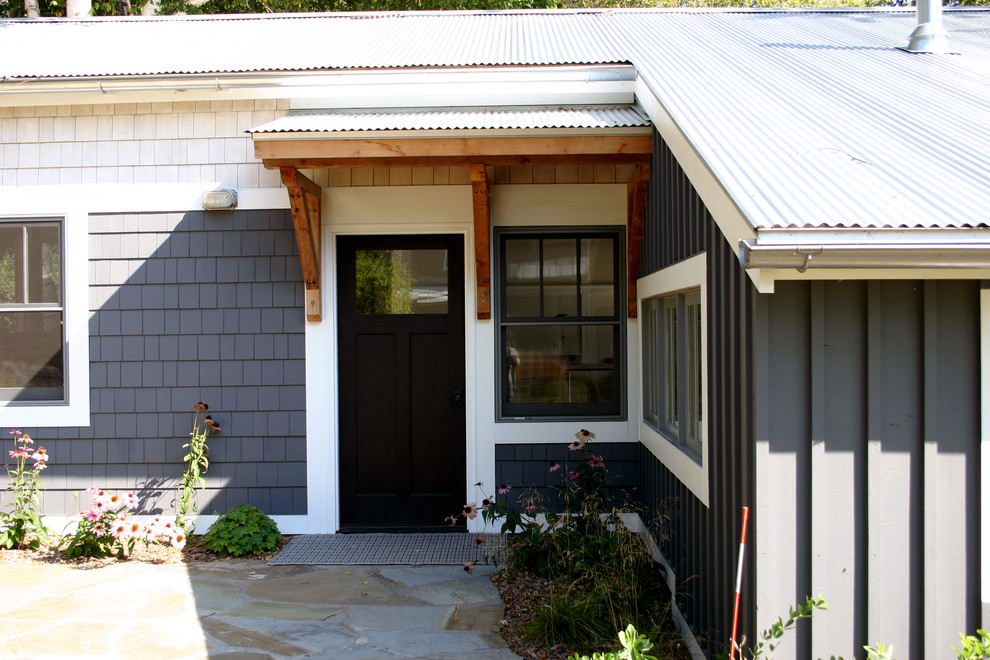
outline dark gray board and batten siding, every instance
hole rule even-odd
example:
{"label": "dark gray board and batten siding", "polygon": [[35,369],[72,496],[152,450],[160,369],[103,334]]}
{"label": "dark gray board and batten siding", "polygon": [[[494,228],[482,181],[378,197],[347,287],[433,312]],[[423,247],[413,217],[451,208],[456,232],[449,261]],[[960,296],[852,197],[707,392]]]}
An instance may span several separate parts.
{"label": "dark gray board and batten siding", "polygon": [[[750,396],[753,375],[752,330],[755,290],[701,199],[665,143],[655,134],[643,245],[641,277],[703,252],[707,254],[708,328],[708,432],[706,448],[709,468],[709,507],[705,505],[646,448],[641,446],[640,485],[644,504],[656,515],[671,515],[660,546],[678,579],[676,598],[700,643],[709,653],[723,649],[730,638],[742,508],[750,506],[749,539],[755,528],[753,401]],[[752,641],[755,630],[754,546],[750,542],[745,559],[739,633]]]}
{"label": "dark gray board and batten siding", "polygon": [[760,534],[760,584],[768,589],[760,607],[783,612],[787,602],[822,593],[830,603],[829,611],[798,630],[793,657],[849,656],[877,640],[895,644],[898,658],[949,657],[958,632],[975,630],[979,623],[979,467],[980,411],[979,282],[978,281],[867,281],[777,282],[775,294],[758,297],[757,384],[760,412],[757,434],[760,468],[759,498],[776,513],[763,519]]}
{"label": "dark gray board and batten siding", "polygon": [[306,514],[305,383],[304,327],[301,274],[289,211],[249,211],[91,215],[89,221],[91,426],[29,429],[32,435],[50,451],[49,469],[43,473],[45,514],[73,514],[89,506],[88,496],[72,497],[89,486],[135,491],[141,499],[141,512],[171,512],[196,402],[205,401],[224,431],[209,438],[210,464],[198,509],[205,514],[219,513],[245,502],[272,514]]}

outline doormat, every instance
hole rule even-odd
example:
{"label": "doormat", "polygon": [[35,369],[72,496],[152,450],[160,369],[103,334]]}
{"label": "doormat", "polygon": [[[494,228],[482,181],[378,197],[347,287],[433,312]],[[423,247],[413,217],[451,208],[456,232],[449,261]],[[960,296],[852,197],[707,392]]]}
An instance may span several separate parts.
{"label": "doormat", "polygon": [[[269,561],[267,565],[459,565],[469,561],[476,562],[494,553],[503,554],[505,545],[504,536],[497,534],[446,533],[401,534],[370,533],[366,534],[335,534],[301,535],[295,537],[276,555]],[[477,543],[476,537],[484,539],[484,543]]]}

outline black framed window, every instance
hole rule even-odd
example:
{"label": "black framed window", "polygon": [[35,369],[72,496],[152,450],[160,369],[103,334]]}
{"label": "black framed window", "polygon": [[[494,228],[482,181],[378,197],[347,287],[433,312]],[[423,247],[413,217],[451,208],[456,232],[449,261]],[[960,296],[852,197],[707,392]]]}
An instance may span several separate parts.
{"label": "black framed window", "polygon": [[621,229],[605,228],[506,230],[496,230],[498,266],[497,308],[498,328],[498,358],[500,378],[499,418],[619,417],[623,414],[624,378],[623,254],[624,238]]}
{"label": "black framed window", "polygon": [[18,402],[65,401],[64,317],[62,267],[62,228],[60,219],[26,220],[0,220],[0,400]]}

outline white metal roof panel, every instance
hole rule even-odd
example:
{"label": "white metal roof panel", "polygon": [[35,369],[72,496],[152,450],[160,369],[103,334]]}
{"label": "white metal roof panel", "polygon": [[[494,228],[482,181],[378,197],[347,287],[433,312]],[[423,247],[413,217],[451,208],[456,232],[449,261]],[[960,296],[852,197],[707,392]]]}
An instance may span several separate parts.
{"label": "white metal roof panel", "polygon": [[[618,49],[604,36],[604,24],[581,13],[463,12],[410,12],[406,13],[373,13],[289,14],[258,16],[165,17],[116,19],[98,18],[2,22],[3,34],[0,43],[0,77],[65,77],[317,70],[365,68],[618,63],[624,61]],[[37,48],[37,43],[59,43],[59,48]]]}
{"label": "white metal roof panel", "polygon": [[633,106],[582,106],[578,107],[548,107],[472,108],[468,109],[341,112],[295,112],[252,129],[250,133],[382,131],[393,130],[527,129],[564,128],[607,129],[624,127],[648,127],[651,121]]}
{"label": "white metal roof panel", "polygon": [[958,55],[909,54],[895,47],[905,45],[916,21],[914,11],[854,11],[649,13],[644,15],[616,15],[617,36],[624,40],[632,61],[657,98],[753,227],[990,227],[990,11],[946,11],[944,21]]}

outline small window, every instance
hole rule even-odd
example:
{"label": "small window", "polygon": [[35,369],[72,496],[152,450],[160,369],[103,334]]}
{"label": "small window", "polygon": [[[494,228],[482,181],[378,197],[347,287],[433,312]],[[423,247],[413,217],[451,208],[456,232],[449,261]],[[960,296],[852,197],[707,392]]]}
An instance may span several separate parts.
{"label": "small window", "polygon": [[500,414],[502,418],[620,416],[622,412],[622,369],[624,316],[620,313],[622,300],[622,233],[618,230],[589,230],[497,231],[499,268],[498,296],[500,388]]}
{"label": "small window", "polygon": [[19,221],[0,220],[0,357],[0,401],[15,402],[61,402],[66,400],[64,335],[62,226],[59,220]]}
{"label": "small window", "polygon": [[689,291],[648,299],[643,302],[643,415],[644,421],[699,462],[702,450],[701,427],[704,413],[702,405],[703,400],[702,317],[700,290]]}

